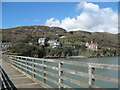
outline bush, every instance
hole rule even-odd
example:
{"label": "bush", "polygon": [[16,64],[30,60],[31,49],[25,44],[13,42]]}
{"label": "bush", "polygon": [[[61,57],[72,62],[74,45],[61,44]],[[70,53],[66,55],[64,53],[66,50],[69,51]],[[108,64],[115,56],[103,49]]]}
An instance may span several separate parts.
{"label": "bush", "polygon": [[44,57],[45,56],[45,52],[43,48],[42,47],[34,46],[36,45],[29,46],[26,44],[18,44],[16,45],[15,45],[9,48],[9,52],[12,53],[18,53],[19,55],[33,57]]}

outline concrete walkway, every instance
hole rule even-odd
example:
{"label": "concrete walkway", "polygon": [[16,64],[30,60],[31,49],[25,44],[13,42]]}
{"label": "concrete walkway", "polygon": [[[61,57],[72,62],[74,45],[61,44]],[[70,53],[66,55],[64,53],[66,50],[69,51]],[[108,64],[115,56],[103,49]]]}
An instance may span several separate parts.
{"label": "concrete walkway", "polygon": [[7,62],[3,60],[2,59],[2,63],[1,70],[3,74],[2,75],[1,81],[3,82],[2,88],[15,88],[13,89],[18,88],[43,88],[41,86],[33,81],[27,77],[25,76],[21,73],[12,67],[11,64],[10,64]]}

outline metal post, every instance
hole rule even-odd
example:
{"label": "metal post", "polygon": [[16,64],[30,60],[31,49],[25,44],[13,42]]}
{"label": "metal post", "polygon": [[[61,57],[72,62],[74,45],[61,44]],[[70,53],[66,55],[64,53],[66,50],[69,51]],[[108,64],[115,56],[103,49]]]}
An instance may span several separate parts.
{"label": "metal post", "polygon": [[62,81],[61,76],[63,76],[63,71],[61,69],[63,64],[62,63],[58,63],[59,70],[58,74],[59,72],[59,88],[63,88],[61,87],[61,83],[63,83],[63,79]]}
{"label": "metal post", "polygon": [[[23,62],[21,57],[20,60],[21,58],[22,68],[22,72],[23,70]],[[19,59],[19,58],[18,57],[18,59]]]}
{"label": "metal post", "polygon": [[28,72],[28,67],[27,64],[28,66],[27,58],[25,58],[26,62],[26,75]]}
{"label": "metal post", "polygon": [[34,70],[35,64],[34,65],[35,61],[36,60],[32,59],[32,67],[33,75],[32,73],[33,77],[34,79],[35,77],[35,73],[34,75],[35,70],[35,68]]}
{"label": "metal post", "polygon": [[[47,77],[46,76],[46,72],[45,74],[46,67],[44,66],[43,66],[43,77]],[[42,64],[45,65],[45,62],[47,61],[42,61]],[[46,79],[44,78],[43,79],[44,83],[46,83]]]}
{"label": "metal post", "polygon": [[90,63],[88,67],[89,73],[89,83],[88,81],[89,85],[89,88],[92,88],[92,84],[93,85],[95,80],[94,77],[94,69],[95,71],[94,65],[93,67]]}
{"label": "metal post", "polygon": [[15,66],[12,62],[13,62],[12,59],[13,61],[13,57],[12,55],[9,59],[9,63],[10,62]]}
{"label": "metal post", "polygon": [[16,59],[16,66],[18,69],[18,62],[17,57],[14,57],[13,55],[13,60],[15,61]]}
{"label": "metal post", "polygon": [[9,58],[8,62],[11,63],[12,63],[11,58],[13,57],[8,56],[8,60]]}

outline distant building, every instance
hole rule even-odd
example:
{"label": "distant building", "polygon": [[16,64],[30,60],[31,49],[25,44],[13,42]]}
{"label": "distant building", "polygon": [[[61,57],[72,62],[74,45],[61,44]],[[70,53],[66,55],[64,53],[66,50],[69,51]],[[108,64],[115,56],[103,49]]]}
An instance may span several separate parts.
{"label": "distant building", "polygon": [[86,46],[89,47],[89,43],[87,41]]}
{"label": "distant building", "polygon": [[48,46],[54,46],[54,42],[55,43],[58,41],[54,39],[53,40],[49,40],[47,43],[50,45]]}
{"label": "distant building", "polygon": [[57,47],[61,47],[62,43],[61,45],[61,42],[55,42],[53,46],[53,48]]}
{"label": "distant building", "polygon": [[7,49],[8,48],[16,44],[12,43],[0,43],[0,51],[6,51]]}
{"label": "distant building", "polygon": [[45,46],[47,41],[46,42],[46,38],[39,38],[38,43],[41,45]]}
{"label": "distant building", "polygon": [[61,38],[66,38],[66,36],[62,36],[59,38],[63,39]]}
{"label": "distant building", "polygon": [[61,47],[61,44],[58,40],[54,39],[56,40],[49,40],[48,42],[49,46],[53,47],[53,48],[57,47]]}
{"label": "distant building", "polygon": [[86,47],[87,46],[89,50],[97,51],[98,49],[98,44],[95,42],[91,41],[91,43],[86,43]]}
{"label": "distant building", "polygon": [[71,42],[65,41],[64,44],[73,44]]}

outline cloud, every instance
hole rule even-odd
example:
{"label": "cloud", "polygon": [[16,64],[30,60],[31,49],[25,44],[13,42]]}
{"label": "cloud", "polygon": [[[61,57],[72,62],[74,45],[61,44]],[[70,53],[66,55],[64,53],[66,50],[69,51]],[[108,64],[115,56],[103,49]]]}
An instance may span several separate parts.
{"label": "cloud", "polygon": [[94,11],[98,11],[99,10],[99,6],[92,3],[82,2],[80,2],[80,3],[76,5],[76,10],[85,9],[83,10],[89,11],[87,10]]}
{"label": "cloud", "polygon": [[67,30],[68,31],[83,30],[93,32],[105,32],[114,33],[118,33],[118,14],[112,10],[112,9],[108,7],[109,8],[100,8],[99,5],[91,3],[84,2],[80,2],[80,3],[76,5],[76,9],[77,11],[82,10],[82,12],[77,16],[73,18],[67,17],[62,20],[61,21],[54,18],[50,18],[48,21],[47,19],[45,24],[49,26],[56,26],[61,27]]}
{"label": "cloud", "polygon": [[50,26],[59,26],[60,25],[60,21],[56,19],[55,21],[55,18],[50,18],[50,19],[46,21],[46,24]]}
{"label": "cloud", "polygon": [[7,26],[1,26],[0,30],[1,28],[4,29],[8,28],[8,26]]}

